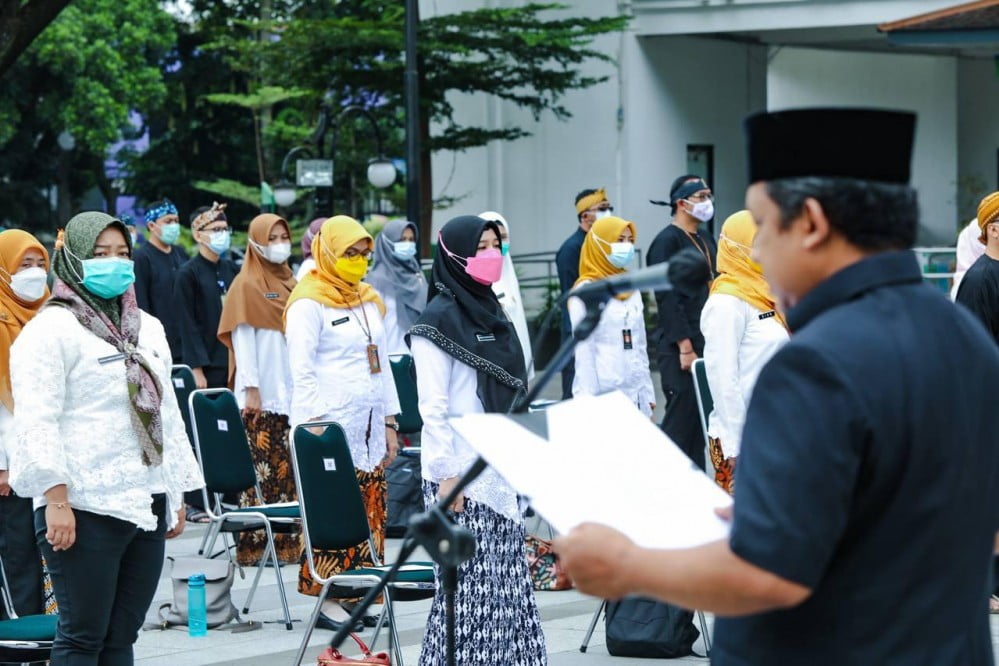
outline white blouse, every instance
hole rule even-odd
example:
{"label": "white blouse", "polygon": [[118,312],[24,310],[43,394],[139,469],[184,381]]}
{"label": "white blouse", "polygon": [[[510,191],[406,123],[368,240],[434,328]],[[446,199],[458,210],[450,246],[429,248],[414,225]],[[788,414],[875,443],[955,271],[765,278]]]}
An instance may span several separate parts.
{"label": "white blouse", "polygon": [[[438,482],[464,474],[478,456],[467,442],[453,430],[447,420],[448,415],[461,415],[484,412],[484,408],[477,394],[477,371],[453,358],[428,339],[420,336],[411,336],[412,352],[416,369],[419,410],[424,423],[421,438],[421,455],[422,477],[429,481]],[[463,491],[467,498],[482,503],[508,519],[518,522],[522,520],[515,491],[491,468],[487,469]]]}
{"label": "white blouse", "polygon": [[13,416],[4,404],[0,402],[0,470],[8,470],[8,463],[7,448],[11,439],[14,434]]}
{"label": "white blouse", "polygon": [[11,349],[11,377],[15,406],[15,434],[8,449],[11,485],[20,496],[35,498],[35,508],[46,505],[44,492],[57,485],[67,484],[69,502],[74,508],[121,519],[148,531],[156,529],[157,519],[151,510],[151,494],[165,491],[168,501],[167,519],[171,527],[176,523],[176,511],[183,506],[183,492],[202,488],[204,482],[188,440],[171,381],[171,357],[161,322],[142,311],[137,349],[153,369],[162,391],[163,458],[160,466],[143,465],[140,440],[145,431],[130,401],[125,364],[115,348],[81,326],[70,311],[57,305],[43,308],[23,329]]}
{"label": "white blouse", "polygon": [[386,310],[384,321],[388,350],[389,355],[405,354],[409,354],[410,350],[405,341],[406,330],[403,330],[399,327],[397,313],[397,302],[394,296],[386,294],[381,294]]}
{"label": "white blouse", "polygon": [[305,275],[307,275],[310,271],[316,267],[316,263],[312,256],[303,260],[296,273],[296,281],[301,281]]}
{"label": "white blouse", "polygon": [[[575,378],[573,384],[573,396],[601,394],[618,389],[629,397],[645,415],[651,417],[655,394],[648,359],[644,314],[641,292],[635,291],[625,300],[611,298],[604,309],[600,322],[593,333],[585,340],[579,343],[575,350]],[[574,330],[587,314],[585,306],[579,298],[570,297],[568,303],[569,316]],[[630,339],[626,341],[626,332],[630,332]]]}
{"label": "white blouse", "polygon": [[232,341],[236,363],[234,382],[235,395],[241,410],[245,405],[245,392],[247,387],[258,387],[260,394],[262,411],[289,416],[291,406],[292,382],[288,350],[284,334],[280,331],[269,329],[256,329],[247,324],[239,324],[232,333]]}
{"label": "white blouse", "polygon": [[788,333],[776,317],[756,308],[735,296],[724,294],[711,294],[701,313],[700,326],[705,339],[704,356],[705,368],[714,408],[708,419],[708,432],[711,437],[719,439],[722,450],[726,458],[738,456],[741,445],[741,436],[747,408],[756,380],[763,367],[788,339]]}
{"label": "white blouse", "polygon": [[[355,467],[369,473],[381,463],[387,451],[384,421],[386,416],[397,415],[401,410],[388,355],[385,331],[381,313],[374,303],[368,302],[350,309],[332,308],[310,299],[302,299],[294,302],[287,311],[285,334],[288,346],[293,387],[291,407],[291,427],[313,420],[330,420],[338,422],[345,431]],[[381,372],[372,374],[367,352],[369,341],[365,330],[370,326],[371,342],[376,345]]]}

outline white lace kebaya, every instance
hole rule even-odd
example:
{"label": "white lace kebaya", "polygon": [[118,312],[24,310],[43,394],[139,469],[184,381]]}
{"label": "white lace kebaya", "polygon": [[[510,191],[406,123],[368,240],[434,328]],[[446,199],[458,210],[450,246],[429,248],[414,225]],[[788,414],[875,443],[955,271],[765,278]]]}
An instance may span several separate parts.
{"label": "white lace kebaya", "polygon": [[20,496],[33,497],[36,509],[47,504],[43,493],[56,485],[67,484],[69,502],[72,508],[125,520],[147,531],[156,529],[157,520],[151,509],[151,494],[166,493],[168,502],[167,524],[173,528],[185,492],[205,485],[193,454],[177,404],[171,377],[171,357],[161,322],[142,311],[137,350],[151,366],[162,391],[163,454],[161,466],[144,466],[140,437],[148,437],[131,404],[123,359],[115,348],[81,326],[71,311],[59,306],[44,307],[24,328],[11,349],[11,379],[15,404],[14,436],[6,449],[10,460],[10,484]]}

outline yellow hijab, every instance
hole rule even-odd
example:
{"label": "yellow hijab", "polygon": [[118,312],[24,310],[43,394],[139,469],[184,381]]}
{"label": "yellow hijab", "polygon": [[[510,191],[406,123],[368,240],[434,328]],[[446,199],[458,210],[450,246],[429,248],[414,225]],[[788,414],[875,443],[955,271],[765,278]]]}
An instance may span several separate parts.
{"label": "yellow hijab", "polygon": [[313,240],[312,254],[317,266],[304,276],[292,291],[284,311],[286,319],[287,309],[298,299],[310,299],[333,308],[344,309],[360,305],[364,302],[374,302],[384,317],[385,306],[374,288],[363,282],[351,284],[338,275],[335,269],[335,263],[351,246],[362,240],[367,240],[370,249],[373,245],[373,237],[355,220],[349,216],[339,215],[326,220]]}
{"label": "yellow hijab", "polygon": [[[626,272],[626,269],[618,268],[609,261],[608,256],[611,250],[611,244],[616,242],[625,228],[630,228],[635,241],[637,241],[637,232],[634,223],[614,216],[608,216],[595,221],[586,235],[581,249],[579,269],[579,277],[574,287],[585,281],[599,280],[615,275]],[[619,300],[626,300],[630,297],[631,292],[616,295]]]}
{"label": "yellow hijab", "polygon": [[725,294],[734,296],[765,313],[774,311],[779,322],[787,329],[787,324],[783,314],[777,310],[776,301],[762,273],[762,268],[750,258],[757,227],[750,213],[744,210],[731,215],[723,224],[718,246],[717,267],[720,274],[712,283],[710,294]]}
{"label": "yellow hijab", "polygon": [[49,270],[49,256],[44,246],[33,236],[25,231],[12,229],[0,232],[0,266],[3,270],[0,280],[0,401],[12,413],[14,407],[9,372],[10,350],[11,346],[23,327],[38,311],[48,298],[49,292],[47,287],[42,297],[33,302],[25,302],[14,293],[10,285],[11,276],[17,273],[25,254],[31,249],[39,251],[43,257],[45,271]]}

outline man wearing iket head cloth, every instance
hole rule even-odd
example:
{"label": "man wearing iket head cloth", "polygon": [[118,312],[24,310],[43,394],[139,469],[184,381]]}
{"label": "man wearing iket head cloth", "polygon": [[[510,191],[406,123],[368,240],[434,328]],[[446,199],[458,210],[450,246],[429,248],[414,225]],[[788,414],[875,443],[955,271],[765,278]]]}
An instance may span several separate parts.
{"label": "man wearing iket head cloth", "polygon": [[979,323],[922,280],[912,248],[918,223],[916,193],[908,184],[916,117],[911,113],[857,109],[806,109],[753,115],[746,122],[750,179],[745,201],[758,226],[753,253],[786,310],[791,339],[762,370],[747,410],[729,537],[691,549],[649,551],[604,525],[581,525],[555,544],[562,562],[581,591],[611,599],[635,593],[717,613],[712,664],[991,664],[993,660],[987,608],[987,580],[999,518],[999,447],[993,426],[994,385],[999,373],[999,352]]}

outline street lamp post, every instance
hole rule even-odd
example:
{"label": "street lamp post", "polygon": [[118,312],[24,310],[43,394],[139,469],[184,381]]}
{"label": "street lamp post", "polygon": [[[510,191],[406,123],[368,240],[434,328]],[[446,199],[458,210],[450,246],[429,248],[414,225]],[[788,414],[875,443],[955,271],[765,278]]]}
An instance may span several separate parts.
{"label": "street lamp post", "polygon": [[[381,133],[373,114],[363,106],[349,105],[343,108],[331,119],[333,109],[329,103],[323,103],[318,126],[314,131],[310,143],[315,145],[318,159],[296,160],[296,181],[294,185],[286,180],[287,168],[291,158],[300,153],[312,154],[312,147],[308,145],[294,147],[285,156],[282,162],[280,181],[274,190],[275,202],[284,208],[295,201],[295,185],[302,187],[316,187],[316,214],[332,216],[333,211],[334,157],[338,142],[340,128],[344,119],[351,115],[360,115],[368,120],[375,138],[378,156],[369,161],[367,168],[367,177],[370,184],[379,189],[392,185],[397,177],[394,164],[385,157]],[[324,159],[325,138],[331,123],[333,127],[333,135],[328,159]]]}

